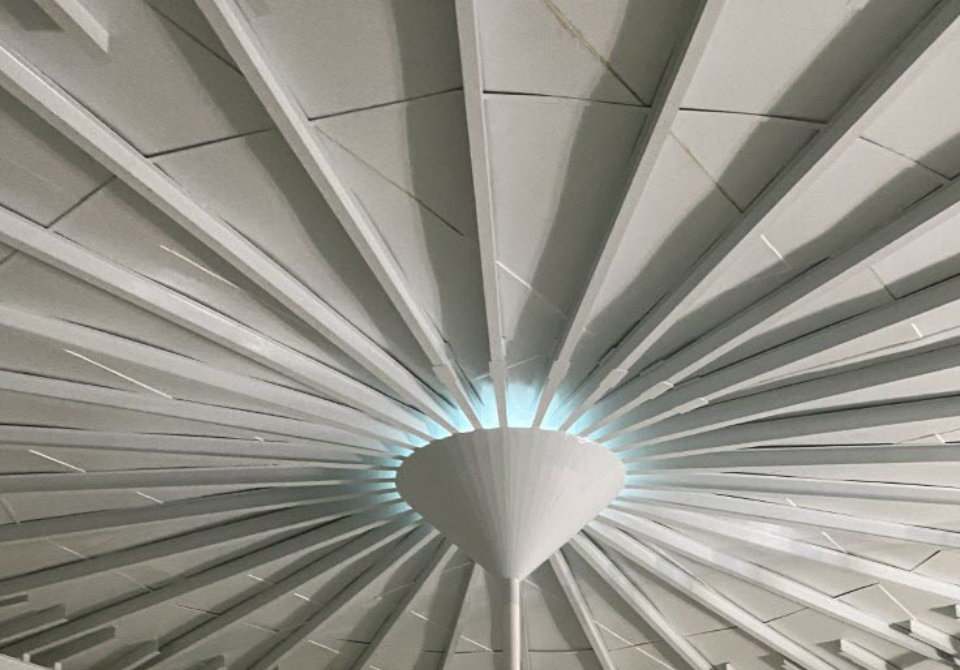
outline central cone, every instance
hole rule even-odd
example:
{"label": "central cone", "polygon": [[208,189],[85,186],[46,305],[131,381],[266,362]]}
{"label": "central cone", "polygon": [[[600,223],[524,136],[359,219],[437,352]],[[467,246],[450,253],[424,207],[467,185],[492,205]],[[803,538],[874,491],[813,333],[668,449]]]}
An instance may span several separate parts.
{"label": "central cone", "polygon": [[578,532],[616,497],[626,480],[622,461],[601,445],[566,433],[528,428],[502,428],[458,434],[427,444],[405,460],[397,475],[397,486],[404,500],[434,526],[491,573],[509,579],[523,579]]}

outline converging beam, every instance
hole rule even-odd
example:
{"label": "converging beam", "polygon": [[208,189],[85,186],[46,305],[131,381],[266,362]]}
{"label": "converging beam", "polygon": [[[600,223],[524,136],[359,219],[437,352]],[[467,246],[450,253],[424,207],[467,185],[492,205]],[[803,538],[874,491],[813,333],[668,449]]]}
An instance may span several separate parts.
{"label": "converging beam", "polygon": [[297,278],[233,227],[198,204],[177,183],[49,78],[4,45],[0,44],[0,84],[45,120],[86,151],[148,201],[262,288],[311,327],[331,341],[403,398],[450,428],[439,405],[414,376],[363,332],[315,294]]}
{"label": "converging beam", "polygon": [[[407,284],[403,272],[383,238],[355,196],[336,173],[332,162],[305,113],[270,66],[255,33],[233,0],[201,0],[199,6],[293,151],[391,300],[430,361],[435,373],[453,395],[473,426],[479,429],[480,423],[471,401],[472,390],[468,388],[446,342]],[[431,416],[449,430],[456,430],[436,405],[420,395],[419,404],[430,412]]]}
{"label": "converging beam", "polygon": [[559,550],[548,559],[566,597],[569,602],[602,670],[617,670],[616,665],[613,660],[590,610],[587,602],[561,550]]}
{"label": "converging beam", "polygon": [[109,52],[109,33],[100,21],[84,6],[80,0],[34,0],[39,7],[64,30],[78,32],[104,52]]}
{"label": "converging beam", "polygon": [[492,190],[484,100],[484,85],[479,38],[479,29],[475,0],[456,0],[456,11],[463,90],[473,182],[485,310],[490,357],[489,369],[496,399],[499,425],[508,426],[506,351],[501,308],[495,222],[493,216]]}
{"label": "converging beam", "polygon": [[453,625],[450,629],[442,654],[441,660],[437,670],[453,670],[457,649],[466,620],[466,613],[471,589],[474,588],[480,574],[480,570],[475,562],[471,561],[466,570],[466,574],[463,579],[457,601],[457,609],[452,618]]}
{"label": "converging beam", "polygon": [[793,159],[750,205],[739,220],[684,274],[680,283],[637,324],[617,347],[589,377],[580,394],[568,404],[569,415],[561,427],[566,430],[595,402],[616,386],[643,355],[674,324],[674,318],[692,305],[712,283],[713,279],[745,241],[765,222],[783,212],[845,152],[915,78],[916,74],[937,57],[951,42],[960,8],[960,4],[952,0],[944,0],[937,5],[908,38],[886,61],[869,80],[860,87],[833,118]]}
{"label": "converging beam", "polygon": [[617,213],[591,269],[588,280],[573,312],[573,317],[567,320],[549,370],[545,386],[542,390],[533,426],[541,425],[552,400],[569,368],[571,358],[589,321],[604,282],[612,266],[625,234],[633,219],[654,167],[669,136],[673,123],[715,26],[724,0],[699,0],[689,28],[675,47],[657,89],[632,157],[632,174],[624,191]]}

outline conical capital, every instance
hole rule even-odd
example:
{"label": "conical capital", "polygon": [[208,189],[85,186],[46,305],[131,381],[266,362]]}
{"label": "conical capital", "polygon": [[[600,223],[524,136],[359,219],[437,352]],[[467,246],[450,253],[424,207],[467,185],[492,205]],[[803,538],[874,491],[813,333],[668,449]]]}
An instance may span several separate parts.
{"label": "conical capital", "polygon": [[590,521],[615,498],[626,480],[622,461],[602,445],[568,434],[537,429],[503,428],[459,434],[430,443],[406,459],[398,473],[397,483],[402,498],[429,522],[491,573],[510,579],[524,579]]}

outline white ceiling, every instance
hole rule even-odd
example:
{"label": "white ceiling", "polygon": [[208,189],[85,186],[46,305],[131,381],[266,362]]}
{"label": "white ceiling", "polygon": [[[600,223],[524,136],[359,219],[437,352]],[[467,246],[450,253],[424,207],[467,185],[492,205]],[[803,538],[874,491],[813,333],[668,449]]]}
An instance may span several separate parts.
{"label": "white ceiling", "polygon": [[737,670],[930,670],[960,655],[960,119],[960,3],[956,0],[455,0],[0,0],[0,652],[68,670],[306,670],[493,670],[503,648],[503,586],[407,512],[390,482],[401,458],[433,438],[479,426],[540,424],[592,437],[624,457],[631,477],[617,502],[523,584],[524,663],[535,670],[702,670],[726,664]]}

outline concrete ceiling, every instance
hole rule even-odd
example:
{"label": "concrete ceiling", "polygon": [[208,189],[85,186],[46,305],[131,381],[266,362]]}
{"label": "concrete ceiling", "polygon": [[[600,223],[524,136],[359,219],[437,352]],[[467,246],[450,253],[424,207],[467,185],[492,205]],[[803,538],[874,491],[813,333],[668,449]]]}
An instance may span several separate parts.
{"label": "concrete ceiling", "polygon": [[599,440],[624,459],[629,479],[618,500],[522,584],[524,663],[534,670],[855,670],[934,669],[960,652],[960,0],[123,0],[0,0],[0,653],[63,670],[493,670],[503,647],[504,586],[409,511],[392,484],[401,459],[433,439],[483,426],[543,426]]}

